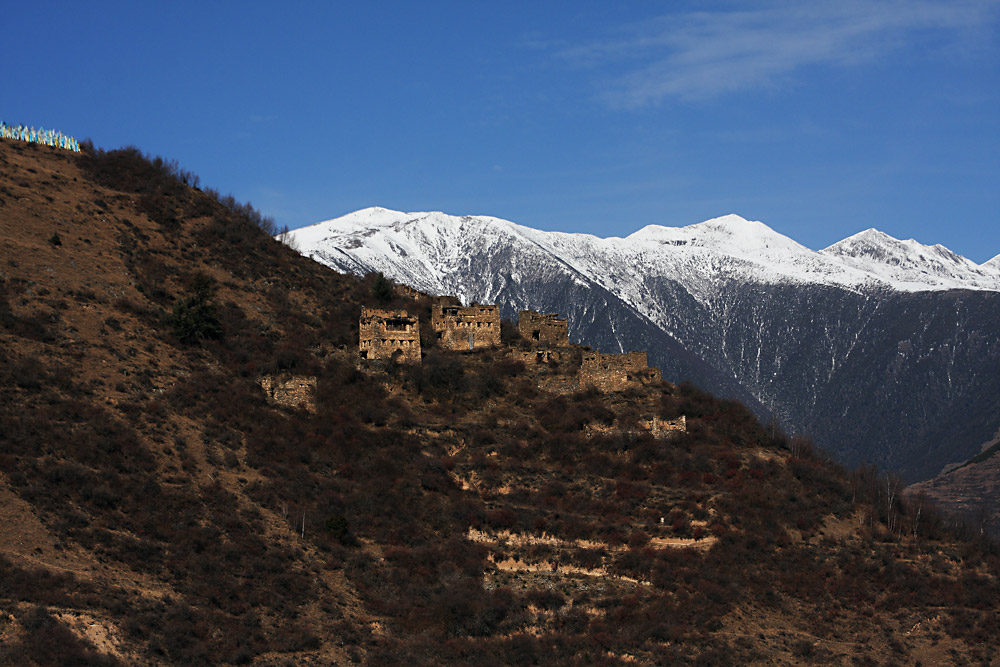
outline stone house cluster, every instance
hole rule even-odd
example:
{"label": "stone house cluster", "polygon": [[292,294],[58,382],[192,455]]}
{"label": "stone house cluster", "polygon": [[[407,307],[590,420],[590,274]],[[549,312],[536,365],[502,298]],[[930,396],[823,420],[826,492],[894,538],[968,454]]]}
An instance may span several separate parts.
{"label": "stone house cluster", "polygon": [[[607,354],[570,344],[568,334],[568,321],[554,313],[541,313],[530,310],[520,310],[518,318],[518,329],[523,341],[521,345],[510,350],[510,354],[530,367],[541,365],[557,369],[539,380],[550,391],[570,392],[593,387],[605,392],[621,391],[636,385],[661,380],[660,370],[648,366],[646,352],[631,352],[623,354]],[[449,298],[435,299],[431,312],[431,325],[439,346],[448,350],[465,351],[499,347],[501,343],[499,307],[495,305],[472,304],[464,307]],[[386,361],[394,358],[403,363],[420,363],[421,358],[419,318],[403,310],[397,311],[363,308],[360,321],[359,357],[365,361]]]}

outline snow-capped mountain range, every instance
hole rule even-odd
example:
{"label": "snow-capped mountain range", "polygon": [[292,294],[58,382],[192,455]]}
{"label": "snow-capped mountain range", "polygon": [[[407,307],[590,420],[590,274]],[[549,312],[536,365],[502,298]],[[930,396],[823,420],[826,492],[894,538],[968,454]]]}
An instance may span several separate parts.
{"label": "snow-capped mountain range", "polygon": [[370,208],[290,232],[289,240],[302,253],[338,270],[359,274],[377,271],[427,293],[456,295],[466,302],[497,303],[509,318],[521,307],[560,313],[569,318],[571,339],[611,352],[644,348],[669,380],[691,379],[714,393],[738,398],[763,414],[774,414],[788,429],[809,433],[848,464],[872,461],[915,480],[936,473],[944,464],[967,457],[1000,426],[1000,257],[979,265],[942,247],[898,240],[876,230],[865,231],[816,252],[760,223],[729,215],[680,228],[650,225],[622,239],[540,231],[491,217],[401,212]]}
{"label": "snow-capped mountain range", "polygon": [[[679,281],[693,294],[709,299],[712,284],[733,279],[772,284],[783,283],[828,285],[857,290],[886,289],[913,291],[960,289],[1000,291],[1000,256],[980,266],[940,245],[928,246],[913,240],[901,241],[872,228],[816,252],[756,221],[729,215],[680,228],[649,225],[624,238],[541,231],[489,216],[453,216],[438,212],[407,213],[372,207],[290,232],[295,243],[321,262],[337,265],[354,259],[370,267],[380,265],[384,274],[418,281],[414,286],[438,294],[454,288],[456,262],[460,265],[470,242],[479,251],[483,246],[514,243],[557,257],[581,274],[616,292],[633,293],[641,276],[653,274]],[[630,286],[614,280],[623,277]]]}

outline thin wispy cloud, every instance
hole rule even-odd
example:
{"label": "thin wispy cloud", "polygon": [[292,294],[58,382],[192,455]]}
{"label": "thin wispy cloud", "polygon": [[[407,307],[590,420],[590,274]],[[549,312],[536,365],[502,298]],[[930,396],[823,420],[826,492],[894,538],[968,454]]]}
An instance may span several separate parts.
{"label": "thin wispy cloud", "polygon": [[561,56],[581,66],[601,70],[605,83],[605,95],[611,104],[628,108],[654,105],[669,99],[695,100],[717,97],[730,92],[773,87],[793,78],[798,71],[809,66],[844,66],[864,62],[924,39],[948,40],[954,45],[972,32],[994,23],[1000,0],[969,0],[954,2],[919,0],[881,2],[844,0],[833,3],[795,3],[748,10],[700,12],[668,15],[622,29],[615,38],[561,51]]}

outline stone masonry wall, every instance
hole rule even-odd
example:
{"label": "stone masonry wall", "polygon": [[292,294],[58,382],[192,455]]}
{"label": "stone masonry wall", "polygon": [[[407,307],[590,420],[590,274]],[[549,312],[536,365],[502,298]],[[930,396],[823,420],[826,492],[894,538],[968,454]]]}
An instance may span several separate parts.
{"label": "stone masonry wall", "polygon": [[685,415],[673,420],[665,420],[655,416],[648,419],[638,420],[637,428],[622,428],[618,426],[607,426],[597,423],[586,424],[585,434],[588,438],[600,435],[607,436],[617,434],[640,435],[647,433],[659,438],[664,437],[670,437],[687,431]]}
{"label": "stone masonry wall", "polygon": [[425,295],[408,285],[399,284],[394,284],[394,290],[397,296],[417,301]]}
{"label": "stone masonry wall", "polygon": [[524,363],[526,367],[530,367],[534,365],[546,365],[550,363],[558,363],[564,360],[564,356],[563,351],[556,349],[524,349],[516,348],[511,351],[509,356]]}
{"label": "stone masonry wall", "polygon": [[285,377],[265,376],[260,379],[261,386],[270,402],[287,407],[305,409],[311,412],[315,412],[315,389],[317,380],[315,376],[299,376]]}
{"label": "stone masonry wall", "polygon": [[410,315],[405,310],[393,311],[363,307],[359,323],[359,357],[363,360],[388,360],[397,354],[400,361],[410,363],[421,363],[421,353],[418,316]]}
{"label": "stone masonry wall", "polygon": [[467,307],[449,305],[438,302],[432,308],[432,327],[436,333],[439,345],[449,350],[469,350],[500,346],[500,312],[496,305],[474,305]]}
{"label": "stone masonry wall", "polygon": [[621,391],[632,385],[659,379],[659,370],[648,368],[646,352],[631,352],[623,354],[606,354],[596,351],[584,352],[580,373],[580,387],[595,387],[604,392]]}
{"label": "stone masonry wall", "polygon": [[660,436],[679,432],[682,433],[687,431],[686,416],[682,415],[678,419],[670,420],[666,420],[656,417],[640,422],[643,427],[655,436]]}
{"label": "stone masonry wall", "polygon": [[519,311],[518,328],[522,337],[529,342],[559,347],[569,345],[568,336],[568,320],[558,318],[557,313],[540,313],[529,310]]}

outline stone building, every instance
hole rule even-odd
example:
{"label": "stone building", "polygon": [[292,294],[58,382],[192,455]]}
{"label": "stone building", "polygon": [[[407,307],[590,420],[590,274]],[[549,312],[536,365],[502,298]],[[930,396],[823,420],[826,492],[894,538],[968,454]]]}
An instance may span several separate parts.
{"label": "stone building", "polygon": [[316,412],[315,399],[315,390],[317,380],[315,376],[288,376],[284,377],[264,376],[260,380],[260,384],[269,402],[286,407],[299,408],[312,412]]}
{"label": "stone building", "polygon": [[659,369],[648,367],[646,352],[631,352],[623,354],[604,354],[598,351],[588,351],[583,354],[580,371],[580,382],[581,388],[595,387],[602,391],[622,391],[631,385],[647,383],[661,379]]}
{"label": "stone building", "polygon": [[476,304],[466,307],[451,305],[437,301],[432,309],[431,322],[440,346],[452,350],[469,350],[500,346],[501,341],[500,334],[500,317],[499,308],[495,305],[480,305]]}
{"label": "stone building", "polygon": [[557,347],[564,347],[569,345],[568,336],[568,320],[558,318],[557,313],[540,313],[529,310],[519,310],[518,327],[521,337],[532,343]]}
{"label": "stone building", "polygon": [[388,360],[397,355],[399,362],[420,363],[421,359],[419,320],[416,315],[409,315],[406,310],[394,311],[362,307],[359,325],[359,355],[361,360]]}

